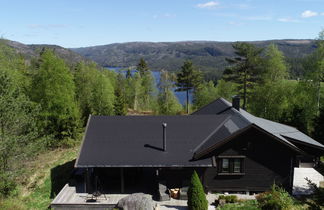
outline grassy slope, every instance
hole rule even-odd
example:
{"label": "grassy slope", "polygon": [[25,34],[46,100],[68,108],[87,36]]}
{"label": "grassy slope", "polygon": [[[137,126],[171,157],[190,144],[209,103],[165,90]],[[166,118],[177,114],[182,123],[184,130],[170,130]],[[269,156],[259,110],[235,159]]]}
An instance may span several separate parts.
{"label": "grassy slope", "polygon": [[[18,187],[17,192],[11,197],[5,200],[0,201],[0,209],[46,209],[48,208],[53,197],[54,197],[58,190],[55,189],[53,193],[53,188],[59,188],[66,183],[67,180],[71,171],[64,167],[65,163],[71,163],[77,156],[79,145],[74,146],[76,147],[65,149],[58,149],[46,152],[40,155],[34,160],[28,163],[28,172],[24,175],[29,177],[28,181],[22,185]],[[53,179],[53,171],[58,171],[54,169],[61,169],[60,173],[62,177],[54,177],[59,179],[60,183],[53,183],[52,180],[56,181],[58,179]]]}

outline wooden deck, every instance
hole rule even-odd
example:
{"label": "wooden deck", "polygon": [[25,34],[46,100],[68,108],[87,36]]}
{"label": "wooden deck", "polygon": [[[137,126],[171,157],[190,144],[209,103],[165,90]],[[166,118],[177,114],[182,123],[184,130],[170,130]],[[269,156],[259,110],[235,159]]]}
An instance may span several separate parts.
{"label": "wooden deck", "polygon": [[103,194],[98,197],[94,198],[92,195],[85,193],[77,193],[75,187],[73,186],[69,186],[67,183],[60,192],[52,202],[51,207],[55,209],[76,209],[82,207],[87,207],[92,209],[96,209],[96,208],[100,209],[105,208],[112,208],[117,204],[119,200],[129,195],[127,194]]}
{"label": "wooden deck", "polygon": [[[94,200],[90,202],[92,195],[85,193],[77,193],[75,186],[69,186],[67,183],[64,187],[52,202],[51,207],[56,210],[62,210],[91,209],[112,209],[115,207],[119,200],[129,195],[130,194],[105,194],[98,197]],[[187,208],[187,200],[180,200],[171,198],[169,201],[154,202],[159,206],[161,210],[168,209],[173,210],[171,209],[186,210]],[[206,196],[209,204],[212,204],[219,195],[209,193]],[[245,199],[247,200],[256,198],[252,195],[244,195],[236,194],[240,199]],[[210,209],[214,209],[214,206],[209,206]]]}

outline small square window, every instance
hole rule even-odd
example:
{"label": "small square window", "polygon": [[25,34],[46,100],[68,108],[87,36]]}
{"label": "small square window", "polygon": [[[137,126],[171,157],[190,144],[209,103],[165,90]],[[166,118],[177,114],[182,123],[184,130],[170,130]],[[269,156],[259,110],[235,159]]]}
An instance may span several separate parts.
{"label": "small square window", "polygon": [[241,159],[234,159],[234,163],[233,172],[236,173],[240,173],[241,171]]}
{"label": "small square window", "polygon": [[222,158],[222,163],[221,172],[226,173],[230,172],[229,171],[229,159],[225,158],[223,160]]}

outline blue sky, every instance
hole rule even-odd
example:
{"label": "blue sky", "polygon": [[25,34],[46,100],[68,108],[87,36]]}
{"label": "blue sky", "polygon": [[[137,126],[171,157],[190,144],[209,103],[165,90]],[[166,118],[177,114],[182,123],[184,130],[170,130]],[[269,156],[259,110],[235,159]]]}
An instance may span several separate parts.
{"label": "blue sky", "polygon": [[81,47],[114,43],[119,42],[142,41],[173,41],[196,40],[229,41],[239,41],[281,39],[304,39],[315,38],[324,27],[324,0],[197,0],[41,0],[0,0],[1,5],[0,20],[0,35],[4,38],[21,42],[27,44],[56,44],[65,47]]}

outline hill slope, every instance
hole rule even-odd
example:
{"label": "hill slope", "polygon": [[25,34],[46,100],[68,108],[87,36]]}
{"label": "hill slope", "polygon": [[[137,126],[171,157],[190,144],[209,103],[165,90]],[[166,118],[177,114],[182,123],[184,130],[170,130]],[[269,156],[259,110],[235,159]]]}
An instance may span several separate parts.
{"label": "hill slope", "polygon": [[79,54],[69,49],[64,48],[56,45],[27,45],[14,41],[8,40],[4,40],[2,39],[1,41],[5,42],[7,45],[13,48],[24,57],[28,60],[30,60],[33,58],[38,57],[40,52],[44,47],[53,49],[56,55],[61,58],[65,60],[67,64],[74,64],[83,60],[88,61],[89,60]]}
{"label": "hill slope", "polygon": [[[172,71],[178,70],[183,63],[184,60],[191,59],[201,70],[208,71],[223,70],[226,64],[225,57],[230,57],[234,56],[234,51],[232,47],[233,42],[198,41],[186,41],[184,42],[134,42],[88,47],[71,49],[87,58],[95,61],[102,66],[121,67],[135,66],[140,58],[144,58],[152,69],[164,69]],[[249,42],[259,47],[265,47],[272,43],[276,44],[288,59],[296,59],[301,58],[310,53],[314,50],[315,46],[314,40],[271,40],[267,41],[255,41]]]}

